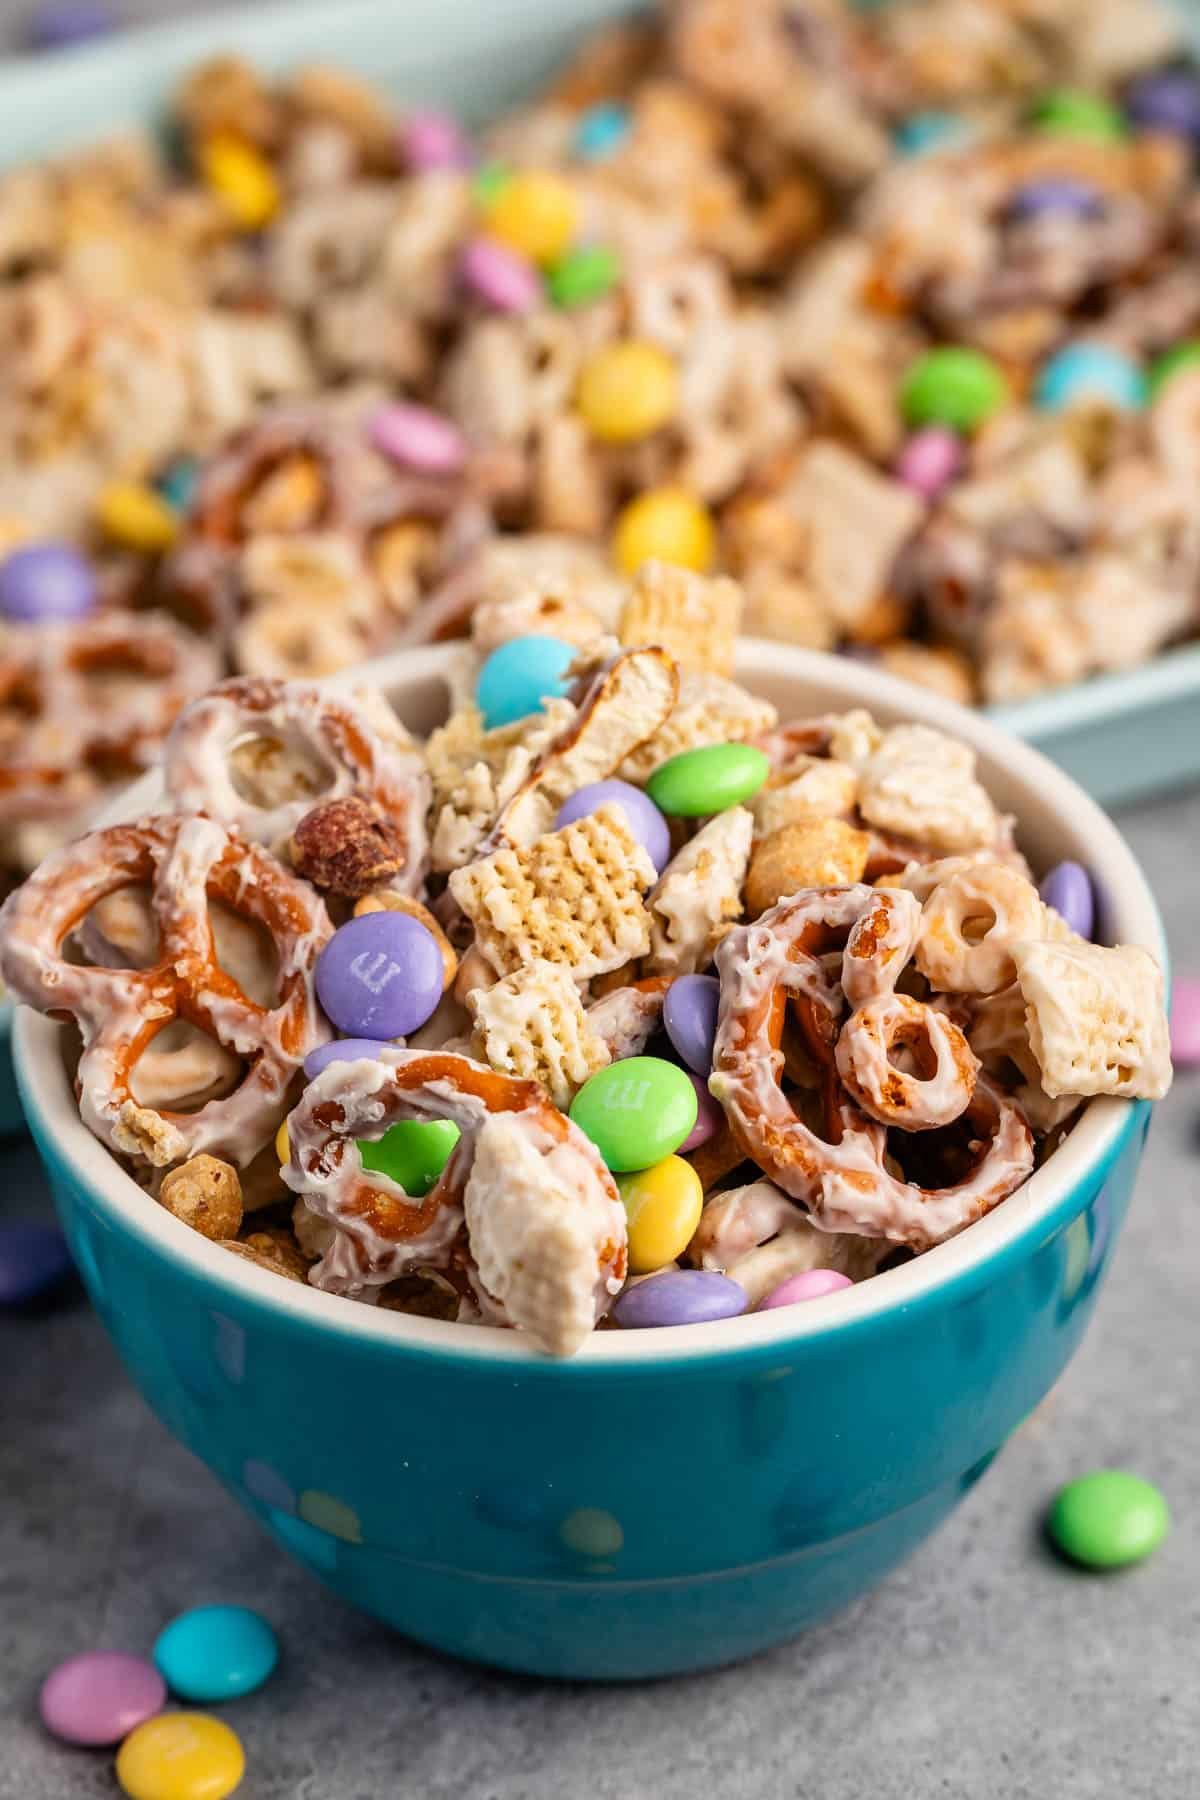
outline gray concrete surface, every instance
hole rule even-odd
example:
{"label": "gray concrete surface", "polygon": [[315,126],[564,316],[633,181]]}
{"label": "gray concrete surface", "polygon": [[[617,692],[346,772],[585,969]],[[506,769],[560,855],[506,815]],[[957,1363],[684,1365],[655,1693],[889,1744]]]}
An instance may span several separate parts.
{"label": "gray concrete surface", "polygon": [[[739,1669],[653,1686],[594,1690],[526,1681],[451,1663],[398,1639],[339,1604],[275,1549],[144,1408],[81,1297],[41,1316],[0,1321],[0,1800],[86,1800],[115,1793],[107,1755],[63,1751],[40,1733],[33,1710],[38,1680],[58,1658],[90,1646],[148,1647],[162,1623],[182,1607],[221,1600],[256,1604],[276,1625],[285,1651],[280,1673],[259,1695],[223,1709],[248,1751],[242,1800],[695,1800],[698,1789],[720,1800],[1178,1800],[1199,1792],[1200,1698],[1196,1652],[1200,1613],[1200,1410],[1196,1403],[1198,1293],[1200,1289],[1200,1075],[1182,1075],[1150,1135],[1139,1197],[1089,1339],[1057,1391],[1017,1435],[944,1531],[869,1599],[810,1636]],[[1175,1515],[1173,1535],[1149,1565],[1111,1578],[1083,1577],[1056,1564],[1039,1544],[1038,1515],[1057,1484],[1096,1465],[1134,1468],[1164,1487]],[[1162,898],[1177,967],[1200,971],[1200,793],[1146,807],[1121,819]],[[46,1206],[32,1153],[9,1149],[0,1159],[0,1208],[15,1216]]]}

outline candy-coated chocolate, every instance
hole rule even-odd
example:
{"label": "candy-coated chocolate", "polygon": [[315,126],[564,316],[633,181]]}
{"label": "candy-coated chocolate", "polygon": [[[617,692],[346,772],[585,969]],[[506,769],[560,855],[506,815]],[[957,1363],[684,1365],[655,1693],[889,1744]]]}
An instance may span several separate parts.
{"label": "candy-coated chocolate", "polygon": [[627,503],[618,515],[613,536],[613,554],[617,567],[625,574],[634,574],[647,561],[658,560],[704,574],[716,558],[716,527],[711,513],[698,499],[682,488],[668,487],[648,490]]}
{"label": "candy-coated chocolate", "polygon": [[581,114],[576,124],[572,145],[575,155],[586,161],[600,161],[614,154],[628,137],[631,127],[629,108],[619,102],[605,101],[591,106]]}
{"label": "candy-coated chocolate", "polygon": [[543,284],[536,268],[526,259],[495,239],[479,236],[470,241],[462,251],[459,267],[464,284],[480,299],[497,311],[517,313],[529,312],[542,302]]}
{"label": "candy-coated chocolate", "polygon": [[972,135],[970,124],[960,115],[948,112],[929,110],[910,115],[897,126],[894,136],[895,145],[901,155],[911,157],[963,145]]}
{"label": "candy-coated chocolate", "polygon": [[82,618],[92,611],[98,598],[95,574],[88,560],[71,546],[54,542],[28,544],[11,551],[0,563],[0,616],[17,623],[41,623]]}
{"label": "candy-coated chocolate", "polygon": [[625,814],[630,830],[645,849],[659,872],[665,867],[671,853],[669,828],[660,810],[643,790],[618,779],[608,779],[581,787],[564,802],[556,817],[556,829],[595,812],[605,805],[619,805]]}
{"label": "candy-coated chocolate", "polygon": [[752,745],[732,743],[707,746],[677,754],[654,770],[647,781],[647,793],[665,814],[683,817],[699,817],[717,813],[748,800],[764,785],[771,768],[766,754]]}
{"label": "candy-coated chocolate", "polygon": [[1200,1066],[1200,979],[1192,977],[1177,977],[1172,984],[1171,997],[1170,1040],[1172,1057],[1176,1064],[1183,1067]]}
{"label": "candy-coated chocolate", "polygon": [[488,235],[535,264],[547,268],[559,262],[568,251],[577,226],[580,207],[572,184],[550,170],[528,170],[515,172],[484,209]]}
{"label": "candy-coated chocolate", "polygon": [[578,654],[577,646],[549,636],[532,634],[505,642],[490,654],[483,664],[476,679],[476,700],[488,729],[510,724],[542,710],[545,700],[565,694],[568,687],[566,671]]}
{"label": "candy-coated chocolate", "polygon": [[910,365],[903,378],[900,393],[901,411],[909,424],[917,427],[940,424],[966,434],[974,431],[1003,406],[1009,397],[1006,379],[994,361],[979,350],[963,346],[945,346],[927,351]]}
{"label": "candy-coated chocolate", "polygon": [[897,460],[896,473],[899,480],[929,501],[934,500],[961,470],[964,458],[963,444],[958,434],[943,425],[929,425],[913,433],[903,447]]}
{"label": "candy-coated chocolate", "polygon": [[1136,411],[1145,405],[1147,394],[1146,379],[1140,367],[1123,353],[1108,345],[1093,341],[1081,341],[1066,346],[1055,354],[1043,365],[1035,384],[1034,399],[1040,409],[1053,412],[1062,411],[1080,403],[1103,404],[1124,411]]}
{"label": "candy-coated chocolate", "polygon": [[1200,340],[1186,340],[1165,351],[1152,362],[1148,370],[1147,383],[1150,399],[1154,398],[1162,388],[1176,373],[1200,363]]}
{"label": "candy-coated chocolate", "polygon": [[137,1727],[123,1742],[116,1760],[116,1777],[127,1800],[223,1800],[238,1787],[246,1765],[240,1740],[224,1722],[203,1713],[161,1713]]}
{"label": "candy-coated chocolate", "polygon": [[1131,123],[1141,129],[1175,135],[1200,143],[1200,80],[1191,69],[1169,68],[1152,71],[1136,78],[1125,95],[1125,114]]}
{"label": "candy-coated chocolate", "polygon": [[763,1311],[817,1299],[853,1285],[847,1276],[830,1268],[819,1268],[796,1274],[779,1285],[760,1301],[758,1310]]}
{"label": "candy-coated chocolate", "polygon": [[449,1120],[408,1120],[396,1122],[379,1140],[357,1140],[363,1168],[383,1174],[397,1183],[409,1196],[422,1196],[430,1190],[445,1166],[460,1137],[459,1127]]}
{"label": "candy-coated chocolate", "polygon": [[171,547],[178,535],[179,525],[177,513],[160,492],[143,483],[132,481],[113,481],[102,489],[96,503],[96,520],[102,532],[113,544],[145,554],[158,554]]}
{"label": "candy-coated chocolate", "polygon": [[416,1029],[430,1017],[442,995],[444,969],[441,950],[429,930],[412,916],[390,910],[356,916],[340,926],[317,959],[315,982],[318,1000],[333,1024],[350,1036],[396,1038]]}
{"label": "candy-coated chocolate", "polygon": [[485,209],[493,203],[503,188],[512,179],[512,171],[504,162],[494,159],[481,164],[476,170],[471,181],[471,191],[478,205]]}
{"label": "candy-coated chocolate", "polygon": [[71,1274],[73,1265],[63,1234],[56,1226],[29,1220],[15,1220],[0,1223],[0,1307],[26,1305],[48,1293]]}
{"label": "candy-coated chocolate", "polygon": [[157,488],[163,498],[176,514],[186,514],[190,509],[200,479],[200,463],[194,458],[185,456],[174,459],[157,479]]}
{"label": "candy-coated chocolate", "polygon": [[1094,218],[1103,214],[1104,206],[1098,190],[1090,183],[1067,176],[1057,176],[1031,181],[1019,187],[1011,197],[1007,210],[1008,217],[1018,223],[1049,216],[1070,216],[1078,218]]}
{"label": "candy-coated chocolate", "polygon": [[380,1050],[391,1047],[389,1040],[361,1038],[342,1038],[321,1046],[306,1057],[303,1065],[306,1081],[312,1081],[332,1062],[365,1058],[374,1059]]}
{"label": "candy-coated chocolate", "polygon": [[715,1271],[677,1270],[662,1272],[625,1289],[614,1303],[612,1314],[617,1323],[627,1329],[656,1328],[709,1322],[739,1316],[747,1309],[747,1293],[734,1279]]}
{"label": "candy-coated chocolate", "polygon": [[278,1661],[278,1644],[272,1627],[258,1614],[241,1606],[213,1605],[191,1609],[178,1616],[160,1633],[153,1650],[153,1662],[175,1695],[193,1702],[222,1702],[254,1691],[268,1679]]}
{"label": "candy-coated chocolate", "polygon": [[39,1694],[39,1710],[44,1725],[54,1736],[76,1745],[101,1746],[118,1743],[136,1727],[160,1711],[166,1700],[166,1687],[160,1672],[145,1658],[118,1651],[92,1651],[73,1656],[56,1667],[44,1680]]}
{"label": "candy-coated chocolate", "polygon": [[1070,1560],[1087,1567],[1100,1570],[1115,1569],[1140,1561],[1153,1552],[1165,1538],[1169,1525],[1169,1514],[1163,1494],[1147,1481],[1129,1472],[1114,1469],[1096,1471],[1068,1483],[1056,1494],[1046,1524],[1053,1544]]}
{"label": "candy-coated chocolate", "polygon": [[694,1168],[678,1155],[671,1155],[649,1168],[620,1176],[618,1187],[627,1215],[629,1269],[631,1274],[648,1274],[671,1264],[683,1253],[697,1228],[704,1202],[703,1186]]}
{"label": "candy-coated chocolate", "polygon": [[119,20],[114,11],[101,0],[43,0],[29,19],[25,31],[27,46],[34,50],[52,50],[69,47],[110,35],[119,28]]}
{"label": "candy-coated chocolate", "polygon": [[1039,892],[1043,901],[1060,915],[1069,927],[1082,937],[1091,940],[1095,925],[1095,902],[1092,882],[1087,870],[1077,862],[1065,860],[1049,870],[1039,885]]}
{"label": "candy-coated chocolate", "polygon": [[403,466],[431,474],[456,474],[464,467],[468,447],[461,432],[453,421],[432,409],[407,403],[395,402],[380,407],[371,418],[369,432],[372,443],[381,452]]}
{"label": "candy-coated chocolate", "polygon": [[548,271],[546,279],[547,290],[555,304],[565,309],[589,304],[610,292],[620,278],[621,266],[617,252],[608,245],[595,244],[580,247],[565,257]]}
{"label": "candy-coated chocolate", "polygon": [[720,997],[720,982],[713,976],[688,974],[676,978],[666,992],[663,1009],[663,1025],[673,1047],[689,1069],[705,1079],[711,1071]]}
{"label": "candy-coated chocolate", "polygon": [[257,150],[241,139],[225,133],[217,133],[206,140],[199,151],[200,169],[207,183],[217,193],[235,222],[243,230],[256,233],[271,221],[279,209],[281,197],[278,181],[270,164]]}
{"label": "candy-coated chocolate", "polygon": [[405,118],[400,131],[400,149],[406,164],[411,170],[420,173],[443,169],[465,168],[470,161],[470,146],[457,120],[449,113],[433,109],[414,111]]}
{"label": "candy-coated chocolate", "polygon": [[688,1070],[688,1074],[697,1097],[697,1120],[692,1130],[679,1148],[680,1155],[689,1153],[713,1138],[725,1123],[725,1115],[721,1106],[708,1091],[707,1082]]}
{"label": "candy-coated chocolate", "polygon": [[1089,139],[1101,142],[1116,142],[1127,136],[1127,127],[1120,111],[1108,101],[1093,93],[1071,88],[1060,88],[1048,92],[1039,98],[1031,110],[1031,119],[1040,131],[1048,134]]}
{"label": "candy-coated chocolate", "polygon": [[290,1161],[290,1137],[286,1118],[280,1124],[275,1135],[274,1146],[276,1157],[282,1167]]}
{"label": "candy-coated chocolate", "polygon": [[614,1063],[594,1074],[580,1089],[570,1107],[570,1118],[593,1141],[609,1169],[620,1172],[644,1170],[676,1151],[695,1126],[698,1111],[696,1093],[685,1071],[659,1057],[639,1056]]}
{"label": "candy-coated chocolate", "polygon": [[676,416],[679,400],[679,376],[675,360],[657,344],[645,340],[623,339],[595,351],[582,367],[576,395],[576,406],[591,435],[604,444],[625,444],[640,441],[664,427]]}

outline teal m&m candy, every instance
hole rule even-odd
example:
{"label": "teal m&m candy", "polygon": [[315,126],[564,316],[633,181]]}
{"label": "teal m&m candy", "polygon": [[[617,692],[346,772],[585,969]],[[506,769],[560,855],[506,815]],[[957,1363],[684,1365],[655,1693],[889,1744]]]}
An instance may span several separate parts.
{"label": "teal m&m candy", "polygon": [[152,1660],[172,1691],[182,1698],[202,1702],[218,1701],[246,1695],[261,1686],[271,1674],[278,1659],[278,1644],[271,1626],[259,1615],[243,1607],[216,1605],[193,1609],[180,1615],[157,1637]]}
{"label": "teal m&m candy", "polygon": [[943,425],[964,433],[972,432],[1003,406],[1008,398],[1008,387],[1002,372],[986,354],[968,347],[948,346],[928,351],[909,366],[901,384],[900,403],[904,418],[913,426]]}
{"label": "teal m&m candy", "polygon": [[597,244],[579,247],[551,269],[546,276],[546,285],[551,298],[558,307],[566,309],[587,304],[602,297],[610,291],[620,277],[620,263],[616,251],[607,245]]}
{"label": "teal m&m candy", "polygon": [[1054,1499],[1047,1521],[1048,1533],[1056,1548],[1077,1564],[1100,1570],[1120,1568],[1141,1560],[1156,1549],[1167,1533],[1170,1518],[1164,1497],[1158,1489],[1136,1475],[1121,1470],[1099,1470],[1064,1485]]}
{"label": "teal m&m candy", "polygon": [[896,146],[901,155],[912,157],[963,144],[971,137],[971,129],[967,121],[957,114],[939,111],[926,111],[913,114],[901,121],[896,128],[894,136]]}
{"label": "teal m&m candy", "polygon": [[1139,366],[1121,352],[1104,343],[1093,341],[1081,341],[1066,346],[1054,354],[1041,369],[1035,385],[1034,400],[1043,411],[1062,412],[1082,403],[1112,408],[1119,411],[1137,411],[1146,403],[1146,380]]}
{"label": "teal m&m candy", "polygon": [[488,729],[510,724],[539,711],[547,698],[560,696],[566,692],[565,672],[577,654],[577,647],[553,637],[533,634],[505,642],[489,655],[479,672],[476,685],[476,700]]}
{"label": "teal m&m candy", "polygon": [[1187,340],[1170,348],[1153,360],[1148,371],[1148,395],[1153,399],[1167,382],[1179,371],[1200,364],[1200,340]]}
{"label": "teal m&m candy", "polygon": [[628,137],[632,123],[629,109],[619,102],[605,101],[593,105],[580,115],[574,132],[572,147],[576,156],[587,161],[603,160],[616,152]]}
{"label": "teal m&m candy", "polygon": [[1128,135],[1127,125],[1119,109],[1100,96],[1079,89],[1059,88],[1046,93],[1036,101],[1031,111],[1032,122],[1043,133],[1108,142],[1120,141]]}
{"label": "teal m&m candy", "polygon": [[682,817],[698,817],[717,813],[747,800],[763,786],[771,769],[768,757],[760,750],[747,744],[731,743],[707,746],[675,755],[655,769],[646,783],[646,792],[662,812]]}
{"label": "teal m&m candy", "polygon": [[449,1120],[404,1120],[393,1124],[379,1140],[358,1140],[358,1147],[363,1168],[386,1176],[395,1182],[411,1197],[421,1197],[430,1190],[440,1175],[460,1137],[459,1127]]}
{"label": "teal m&m candy", "polygon": [[592,1140],[609,1169],[620,1172],[648,1169],[676,1151],[695,1127],[698,1111],[697,1095],[688,1074],[676,1065],[656,1057],[640,1056],[613,1063],[592,1076],[580,1089],[570,1107],[569,1118]]}

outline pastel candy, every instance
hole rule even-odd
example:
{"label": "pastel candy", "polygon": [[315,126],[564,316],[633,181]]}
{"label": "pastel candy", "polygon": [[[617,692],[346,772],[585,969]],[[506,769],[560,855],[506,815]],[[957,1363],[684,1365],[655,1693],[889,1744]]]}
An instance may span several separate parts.
{"label": "pastel candy", "polygon": [[555,825],[557,829],[595,812],[605,805],[616,804],[624,811],[630,830],[646,850],[658,871],[662,871],[671,854],[670,831],[663,814],[644,791],[622,780],[609,779],[587,785],[579,789],[564,802],[557,815]]}
{"label": "pastel candy", "polygon": [[14,550],[0,564],[0,616],[18,623],[35,623],[82,618],[93,610],[98,596],[95,575],[88,561],[70,545],[49,542],[26,545]]}
{"label": "pastel candy", "polygon": [[631,129],[631,120],[628,108],[617,102],[600,102],[585,110],[578,118],[572,143],[573,152],[584,161],[598,161],[612,155],[626,139]]}
{"label": "pastel candy", "polygon": [[663,1026],[674,1048],[688,1068],[701,1076],[707,1077],[711,1071],[720,999],[720,983],[715,977],[693,974],[676,978],[667,990],[663,1008]]}
{"label": "pastel candy", "polygon": [[896,471],[899,480],[927,500],[933,501],[961,470],[964,454],[962,441],[956,433],[944,426],[930,425],[914,433],[904,445],[897,460]]}
{"label": "pastel candy", "polygon": [[1044,411],[1058,412],[1083,402],[1105,404],[1122,411],[1136,411],[1145,404],[1147,393],[1146,378],[1136,363],[1111,346],[1097,342],[1078,342],[1066,346],[1049,359],[1038,376],[1034,392],[1035,404]]}
{"label": "pastel candy", "polygon": [[462,434],[453,421],[431,409],[406,403],[395,402],[379,408],[372,417],[369,428],[371,440],[377,449],[401,465],[429,474],[453,474],[459,472],[466,462],[467,446]]}
{"label": "pastel candy", "polygon": [[351,918],[336,931],[317,960],[315,982],[318,1000],[335,1027],[351,1036],[394,1039],[416,1029],[430,1017],[441,998],[444,970],[442,953],[434,937],[420,921],[404,913],[382,911]]}
{"label": "pastel candy", "polygon": [[1120,1470],[1099,1470],[1068,1483],[1056,1495],[1046,1523],[1051,1540],[1062,1553],[1076,1563],[1099,1570],[1121,1567],[1144,1559],[1163,1541],[1170,1523],[1166,1501],[1159,1490],[1136,1475]]}
{"label": "pastel candy", "polygon": [[685,1250],[698,1225],[704,1201],[703,1188],[695,1169],[678,1155],[671,1155],[649,1168],[620,1176],[617,1186],[627,1213],[629,1270],[633,1274],[646,1274],[672,1264]]}
{"label": "pastel candy", "polygon": [[940,424],[965,433],[973,432],[1004,405],[1008,397],[1008,385],[998,366],[981,351],[965,346],[943,346],[927,352],[910,365],[901,383],[900,404],[905,419],[913,426]]}
{"label": "pastel candy", "polygon": [[478,236],[467,244],[461,253],[460,272],[464,283],[474,294],[495,310],[516,313],[528,312],[540,304],[543,288],[539,274],[530,262],[497,241]]}
{"label": "pastel candy", "polygon": [[1008,216],[1015,221],[1027,221],[1047,216],[1073,216],[1079,218],[1095,218],[1103,212],[1103,203],[1097,189],[1089,183],[1060,175],[1029,182],[1018,188],[1009,201]]}
{"label": "pastel candy", "polygon": [[116,1777],[127,1800],[224,1800],[238,1787],[245,1769],[244,1753],[237,1735],[221,1721],[204,1713],[163,1713],[137,1727],[123,1742],[116,1760]]}
{"label": "pastel candy", "polygon": [[1200,1066],[1200,979],[1181,977],[1173,981],[1170,1027],[1171,1051],[1173,1059],[1178,1065],[1186,1067]]}
{"label": "pastel candy", "polygon": [[665,813],[689,818],[715,814],[749,799],[762,787],[771,769],[766,753],[748,744],[733,743],[708,746],[680,753],[653,770],[645,787],[652,800]]}
{"label": "pastel candy", "polygon": [[417,172],[465,167],[470,159],[470,147],[457,121],[450,113],[434,110],[421,110],[409,114],[401,127],[400,144],[403,157],[409,168]]}
{"label": "pastel candy", "polygon": [[705,1081],[689,1070],[687,1073],[697,1097],[697,1121],[688,1136],[679,1147],[680,1154],[686,1155],[714,1137],[724,1124],[725,1116],[722,1108],[709,1092]]}
{"label": "pastel candy", "polygon": [[1191,70],[1181,68],[1157,69],[1142,76],[1133,82],[1125,98],[1125,114],[1133,124],[1143,129],[1180,136],[1200,142],[1200,81]]}
{"label": "pastel candy", "polygon": [[160,1711],[166,1700],[166,1686],[160,1673],[147,1659],[120,1651],[93,1651],[74,1656],[58,1665],[44,1680],[39,1697],[39,1713],[47,1729],[61,1740],[79,1745],[102,1746],[118,1743],[137,1726]]}
{"label": "pastel candy", "polygon": [[1082,937],[1091,940],[1095,924],[1095,903],[1092,882],[1085,868],[1077,862],[1065,860],[1052,868],[1039,884],[1039,892],[1043,901],[1060,915],[1068,926]]}
{"label": "pastel candy", "polygon": [[820,1298],[853,1285],[847,1276],[832,1269],[820,1268],[803,1272],[791,1277],[766,1295],[759,1304],[759,1312]]}
{"label": "pastel candy", "polygon": [[626,1288],[614,1303],[612,1315],[618,1324],[627,1329],[644,1329],[703,1323],[735,1317],[747,1310],[746,1291],[732,1278],[715,1271],[691,1270],[667,1270]]}
{"label": "pastel candy", "polygon": [[258,1614],[240,1606],[214,1605],[192,1609],[178,1616],[160,1634],[152,1651],[155,1665],[173,1692],[182,1698],[199,1702],[217,1702],[251,1693],[266,1682],[278,1661],[278,1644],[271,1626]]}
{"label": "pastel candy", "polygon": [[422,1196],[430,1190],[445,1166],[460,1137],[460,1128],[449,1120],[402,1120],[392,1125],[379,1140],[358,1140],[358,1147],[363,1168],[386,1175],[400,1186],[409,1196]]}
{"label": "pastel candy", "polygon": [[510,724],[541,710],[545,699],[563,695],[567,690],[566,671],[577,655],[576,646],[549,636],[532,634],[503,643],[488,656],[479,672],[476,684],[476,699],[488,730]]}
{"label": "pastel candy", "polygon": [[306,1080],[312,1081],[332,1062],[375,1058],[381,1050],[393,1047],[388,1040],[357,1038],[343,1038],[321,1046],[306,1057],[303,1066]]}
{"label": "pastel candy", "polygon": [[639,1056],[614,1063],[594,1074],[580,1089],[570,1107],[570,1118],[593,1141],[610,1170],[622,1172],[646,1169],[676,1151],[696,1125],[698,1110],[696,1093],[687,1073],[672,1063],[650,1056]]}

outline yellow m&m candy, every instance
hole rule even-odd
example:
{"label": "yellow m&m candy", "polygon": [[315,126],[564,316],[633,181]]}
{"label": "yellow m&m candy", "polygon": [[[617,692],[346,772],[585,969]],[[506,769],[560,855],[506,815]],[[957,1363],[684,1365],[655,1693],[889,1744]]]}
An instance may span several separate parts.
{"label": "yellow m&m candy", "polygon": [[676,415],[679,399],[679,380],[675,361],[656,344],[632,339],[608,345],[591,355],[581,371],[576,397],[576,406],[591,435],[602,443],[625,444],[639,441],[667,425]]}
{"label": "yellow m&m candy", "polygon": [[716,531],[710,512],[684,489],[666,487],[647,491],[626,505],[617,518],[613,542],[613,555],[618,568],[626,574],[634,574],[644,562],[655,559],[704,574],[711,567],[716,551]]}
{"label": "yellow m&m candy", "polygon": [[681,1157],[672,1154],[649,1168],[620,1176],[617,1184],[627,1215],[629,1266],[631,1274],[649,1274],[674,1262],[685,1249],[697,1228],[703,1205],[703,1187],[695,1169]]}
{"label": "yellow m&m candy", "polygon": [[204,1713],[163,1713],[136,1727],[124,1741],[116,1759],[116,1775],[122,1791],[131,1800],[223,1800],[235,1791],[244,1773],[245,1759],[239,1739],[223,1722]]}
{"label": "yellow m&m candy", "polygon": [[500,186],[485,208],[487,228],[491,235],[536,264],[549,266],[559,262],[569,248],[577,228],[578,208],[575,192],[569,183],[557,175],[546,171],[528,171],[514,174]]}
{"label": "yellow m&m candy", "polygon": [[270,164],[252,147],[232,135],[217,132],[202,145],[199,155],[200,168],[206,182],[221,199],[235,222],[243,230],[253,232],[262,229],[278,211],[281,199],[279,185]]}
{"label": "yellow m&m candy", "polygon": [[178,534],[178,519],[171,507],[154,489],[142,483],[131,481],[110,482],[102,491],[96,505],[96,521],[107,538],[122,547],[146,553],[157,553],[170,548]]}
{"label": "yellow m&m candy", "polygon": [[287,1164],[290,1160],[290,1141],[286,1119],[280,1123],[275,1139],[275,1151],[281,1166]]}

